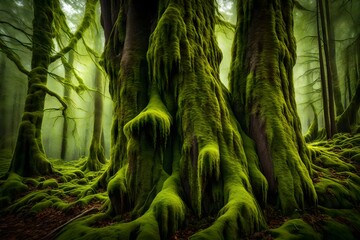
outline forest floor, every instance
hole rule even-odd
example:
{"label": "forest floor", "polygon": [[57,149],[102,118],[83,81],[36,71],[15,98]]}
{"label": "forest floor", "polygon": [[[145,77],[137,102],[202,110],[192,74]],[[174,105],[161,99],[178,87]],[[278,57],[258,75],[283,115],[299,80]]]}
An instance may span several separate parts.
{"label": "forest floor", "polygon": [[[62,175],[54,175],[35,178],[21,178],[20,182],[26,186],[26,190],[16,193],[9,201],[0,195],[0,239],[54,239],[58,232],[66,225],[83,216],[104,212],[104,207],[108,198],[105,190],[99,189],[90,194],[82,194],[92,190],[91,186],[107,167],[105,165],[101,171],[84,173],[77,168],[84,159],[66,162],[59,160],[51,160],[53,165]],[[341,159],[355,167],[350,174],[347,170],[339,173],[330,168],[327,178],[321,174],[317,174],[313,179],[314,184],[326,183],[330,178],[334,181],[326,187],[327,196],[319,200],[318,208],[299,211],[290,216],[285,216],[273,206],[269,205],[263,209],[268,225],[268,229],[249,236],[245,239],[360,239],[360,184],[353,188],[348,187],[349,194],[355,197],[349,206],[346,193],[343,197],[346,207],[342,208],[336,207],[337,203],[342,203],[341,195],[334,193],[338,183],[346,182],[345,186],[354,184],[348,179],[355,174],[354,180],[360,181],[360,152],[359,145],[349,147],[355,154]],[[170,239],[174,240],[187,239],[195,233],[210,226],[216,218],[215,216],[200,219],[188,214],[186,227],[176,232]],[[9,152],[0,152],[0,176],[7,172],[9,164]],[[90,227],[101,228],[117,224],[116,220],[105,218]],[[0,193],[9,192],[12,188],[7,186],[5,180],[0,180]],[[337,153],[341,150],[337,148],[331,148],[332,152]],[[18,178],[10,175],[16,183]],[[326,166],[326,160],[322,163]],[[355,194],[349,191],[356,191]]]}

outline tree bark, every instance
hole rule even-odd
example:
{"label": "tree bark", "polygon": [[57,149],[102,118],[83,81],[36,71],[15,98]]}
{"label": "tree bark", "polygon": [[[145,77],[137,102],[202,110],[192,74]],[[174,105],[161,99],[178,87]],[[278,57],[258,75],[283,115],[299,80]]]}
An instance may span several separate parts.
{"label": "tree bark", "polygon": [[319,56],[320,74],[321,84],[322,98],[324,117],[324,122],[326,134],[328,139],[332,138],[332,133],[330,123],[329,110],[328,85],[326,80],[325,71],[325,64],[323,58],[323,49],[322,44],[321,29],[320,22],[321,22],[320,18],[319,5],[319,0],[317,3],[317,13],[316,17],[317,23],[317,34],[318,46]]}
{"label": "tree bark", "polygon": [[326,19],[328,34],[329,56],[329,63],[331,67],[331,72],[333,84],[334,98],[335,105],[336,109],[336,116],[338,116],[343,113],[344,109],[344,107],[342,101],[339,78],[338,75],[336,56],[336,49],[334,27],[333,22],[331,18],[330,12],[329,1],[325,1],[325,11]]}
{"label": "tree bark", "polygon": [[[74,61],[74,51],[70,51],[68,55],[68,59],[67,63],[65,59],[62,60],[63,62],[65,72],[64,89],[64,93],[63,95],[66,102],[70,102],[68,100],[70,99],[71,93],[71,89],[69,85],[67,84],[71,84],[72,74],[72,69]],[[66,159],[67,148],[68,142],[68,131],[69,125],[68,120],[66,116],[64,116],[63,131],[61,149],[61,159],[67,160]]]}
{"label": "tree bark", "polygon": [[94,114],[93,133],[90,147],[89,151],[89,155],[84,166],[83,165],[82,170],[86,170],[95,171],[100,170],[102,166],[106,162],[103,145],[102,144],[102,130],[103,126],[102,122],[103,116],[102,117],[103,109],[103,97],[102,93],[103,87],[102,80],[103,82],[101,71],[95,66],[95,75],[94,79],[96,91],[94,95]]}
{"label": "tree bark", "polygon": [[[215,23],[216,1],[172,1],[102,1],[102,23],[105,31],[106,43],[104,65],[110,78],[110,92],[114,102],[114,111],[110,165],[99,184],[107,186],[113,214],[120,215],[129,212],[137,219],[124,226],[125,232],[123,238],[167,238],[185,223],[185,214],[189,212],[200,217],[205,215],[218,213],[220,217],[208,228],[194,235],[195,239],[207,239],[214,236],[227,236],[235,239],[264,227],[265,223],[261,210],[253,194],[249,172],[258,180],[256,184],[262,192],[261,196],[266,196],[267,183],[259,169],[255,152],[245,152],[242,143],[253,147],[251,139],[241,135],[241,131],[230,107],[229,92],[222,84],[219,78],[219,64],[222,57],[215,38]],[[118,13],[118,19],[113,19],[114,13]],[[153,233],[148,230],[157,229]]]}
{"label": "tree bark", "polygon": [[336,132],[335,112],[334,103],[334,89],[333,85],[334,81],[333,78],[333,74],[330,61],[329,46],[329,41],[328,32],[325,15],[324,4],[322,0],[318,1],[319,6],[322,31],[323,39],[323,45],[325,56],[326,68],[326,74],[328,95],[329,113],[330,128],[331,134],[331,138]]}
{"label": "tree bark", "polygon": [[314,205],[316,201],[316,193],[310,176],[311,172],[311,164],[304,138],[301,133],[300,122],[297,112],[295,100],[292,69],[296,61],[295,42],[293,34],[293,1],[267,0],[239,1],[238,16],[238,21],[233,48],[233,61],[230,76],[230,88],[233,98],[233,107],[237,118],[246,132],[255,142],[257,153],[259,157],[262,170],[269,184],[270,199],[275,199],[284,212],[290,212],[308,205]]}
{"label": "tree bark", "polygon": [[31,71],[28,80],[28,88],[23,116],[20,125],[16,144],[9,171],[14,172],[22,176],[43,175],[53,172],[51,164],[47,161],[42,143],[41,132],[41,127],[43,119],[43,112],[46,93],[41,86],[45,86],[47,82],[47,70],[50,63],[50,56],[52,48],[52,23],[53,19],[52,0],[34,0],[34,9],[33,32],[32,42],[33,46],[31,66]]}

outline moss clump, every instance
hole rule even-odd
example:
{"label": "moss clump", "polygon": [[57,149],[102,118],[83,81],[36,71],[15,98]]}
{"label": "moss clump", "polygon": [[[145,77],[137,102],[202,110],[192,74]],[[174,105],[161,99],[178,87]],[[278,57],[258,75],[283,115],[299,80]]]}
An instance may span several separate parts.
{"label": "moss clump", "polygon": [[281,226],[278,228],[269,230],[269,231],[274,239],[293,240],[300,240],[307,239],[318,240],[322,239],[321,234],[320,234],[312,228],[309,224],[305,222],[301,219],[293,219],[287,221]]}
{"label": "moss clump", "polygon": [[5,207],[17,197],[20,193],[24,193],[28,190],[28,186],[23,183],[23,178],[18,175],[14,173],[9,173],[8,177],[5,181],[1,183],[0,188],[0,194],[1,202],[5,205],[1,205],[1,209]]}
{"label": "moss clump", "polygon": [[50,200],[46,200],[35,204],[30,210],[30,213],[37,213],[47,208],[52,206],[53,204],[54,203]]}
{"label": "moss clump", "polygon": [[333,240],[344,239],[348,240],[357,239],[352,233],[351,228],[345,224],[343,224],[332,219],[330,219],[325,221],[324,221],[322,226],[324,233],[323,235],[324,239]]}
{"label": "moss clump", "polygon": [[58,188],[58,183],[56,179],[48,179],[43,182],[39,184],[39,187],[42,188]]}

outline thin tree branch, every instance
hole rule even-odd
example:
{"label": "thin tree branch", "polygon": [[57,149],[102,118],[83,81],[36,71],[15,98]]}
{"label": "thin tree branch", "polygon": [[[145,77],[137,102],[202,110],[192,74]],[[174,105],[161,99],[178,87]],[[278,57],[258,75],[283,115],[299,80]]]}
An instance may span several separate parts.
{"label": "thin tree branch", "polygon": [[11,51],[13,50],[7,46],[4,41],[0,38],[0,51],[2,52],[17,66],[18,70],[28,76],[30,72],[26,69],[25,68],[22,64],[18,56],[15,52]]}
{"label": "thin tree branch", "polygon": [[83,37],[83,33],[89,28],[91,21],[91,20],[95,14],[95,7],[98,0],[87,0],[85,9],[85,13],[81,23],[79,27],[76,31],[72,38],[70,40],[69,44],[53,56],[51,57],[50,62],[53,62],[65,55],[68,52],[74,48],[78,41],[80,39]]}
{"label": "thin tree branch", "polygon": [[47,88],[45,85],[41,84],[35,84],[32,86],[39,88],[49,95],[54,97],[61,103],[63,107],[62,112],[65,117],[65,112],[68,107],[66,102],[56,93]]}

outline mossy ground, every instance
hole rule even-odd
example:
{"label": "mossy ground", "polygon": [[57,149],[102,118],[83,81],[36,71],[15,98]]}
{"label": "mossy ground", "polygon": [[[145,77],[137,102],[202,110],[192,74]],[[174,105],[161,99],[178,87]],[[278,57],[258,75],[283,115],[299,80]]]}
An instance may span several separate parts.
{"label": "mossy ground", "polygon": [[[117,239],[121,236],[127,236],[130,240],[133,228],[151,228],[152,215],[147,213],[135,219],[130,213],[115,217],[108,215],[109,198],[106,189],[92,188],[106,168],[106,163],[101,170],[84,172],[78,169],[86,159],[74,161],[50,160],[58,174],[34,178],[23,178],[15,174],[10,174],[7,179],[3,178],[0,182],[0,234],[3,239],[40,239],[46,237],[50,239],[55,238],[64,239],[70,236],[74,239],[86,232],[86,238],[94,239],[104,237]],[[313,180],[318,196],[318,207],[297,211],[291,215],[285,215],[275,206],[268,205],[262,209],[269,228],[246,237],[251,239],[358,239],[360,235],[360,163],[355,156],[360,153],[359,134],[353,136],[340,134],[331,141],[318,141],[308,145],[312,153],[314,176]],[[188,211],[183,224],[169,239],[187,239],[199,231],[207,228],[213,224],[217,216],[208,216],[200,219],[194,214]],[[8,166],[9,157],[6,152],[1,152],[0,175],[5,174]],[[157,196],[159,202],[165,196]],[[159,231],[155,227],[153,231]]]}

